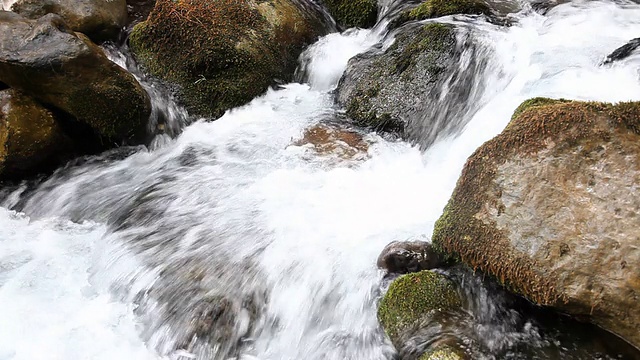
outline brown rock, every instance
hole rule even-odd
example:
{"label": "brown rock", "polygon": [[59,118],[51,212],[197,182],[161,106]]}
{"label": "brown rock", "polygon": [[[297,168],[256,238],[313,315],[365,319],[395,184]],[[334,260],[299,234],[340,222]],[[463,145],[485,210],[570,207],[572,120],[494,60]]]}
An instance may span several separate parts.
{"label": "brown rock", "polygon": [[420,241],[394,241],[386,246],[378,258],[377,263],[378,267],[386,270],[391,273],[398,273],[402,274],[422,271],[437,268],[445,264],[442,255],[435,251],[431,243]]}
{"label": "brown rock", "polygon": [[297,146],[311,145],[316,152],[321,155],[334,155],[344,159],[354,159],[360,156],[365,156],[368,150],[369,144],[363,139],[362,135],[356,132],[323,124],[319,124],[305,130],[302,138],[293,143]]}

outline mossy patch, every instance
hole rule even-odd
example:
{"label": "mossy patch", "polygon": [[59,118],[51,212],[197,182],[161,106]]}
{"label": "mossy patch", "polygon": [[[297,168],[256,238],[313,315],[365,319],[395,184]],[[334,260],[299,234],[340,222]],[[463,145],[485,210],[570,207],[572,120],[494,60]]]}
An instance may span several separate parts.
{"label": "mossy patch", "polygon": [[262,93],[277,79],[290,79],[297,64],[297,56],[304,47],[314,41],[325,30],[319,21],[299,9],[287,0],[260,1],[256,3],[231,0],[158,0],[148,20],[135,26],[129,38],[129,43],[136,57],[151,74],[178,85],[178,96],[192,114],[210,117],[219,117],[228,109],[245,103]]}
{"label": "mossy patch", "polygon": [[382,300],[378,310],[378,319],[391,339],[397,339],[402,332],[415,325],[424,317],[434,312],[451,310],[461,307],[461,301],[459,295],[451,282],[443,275],[427,270],[421,272],[404,275],[395,280]]}
{"label": "mossy patch", "polygon": [[419,360],[462,360],[465,358],[452,348],[448,346],[444,346],[434,350],[429,351],[420,356]]}
{"label": "mossy patch", "polygon": [[541,266],[529,258],[511,250],[511,245],[507,236],[492,223],[481,220],[477,216],[486,206],[499,208],[499,204],[487,204],[487,199],[499,198],[500,194],[494,183],[498,167],[510,159],[532,156],[553,144],[555,152],[583,145],[605,143],[616,132],[622,134],[631,132],[640,136],[640,102],[619,103],[615,105],[605,103],[542,99],[533,99],[524,103],[518,108],[516,116],[502,133],[484,144],[469,157],[452,196],[435,226],[432,238],[433,244],[442,251],[457,256],[469,266],[494,276],[506,287],[540,305],[560,306],[566,303],[566,296],[553,285],[559,282],[550,274],[540,272]]}
{"label": "mossy patch", "polygon": [[334,18],[338,24],[344,27],[351,27],[368,28],[373,26],[377,20],[378,9],[377,8],[377,0],[325,0],[325,4],[328,8],[329,12]]}
{"label": "mossy patch", "polygon": [[450,15],[461,14],[472,14],[470,15],[480,14],[491,15],[491,10],[487,4],[482,0],[427,0],[414,8],[403,12],[393,22],[391,27],[396,27],[410,21],[417,21]]}

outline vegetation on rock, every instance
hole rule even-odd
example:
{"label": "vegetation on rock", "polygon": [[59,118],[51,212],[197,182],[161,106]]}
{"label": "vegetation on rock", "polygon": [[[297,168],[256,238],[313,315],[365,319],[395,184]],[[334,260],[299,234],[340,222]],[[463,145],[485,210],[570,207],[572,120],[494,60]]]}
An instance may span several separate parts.
{"label": "vegetation on rock", "polygon": [[367,28],[371,27],[376,23],[378,12],[376,0],[324,0],[325,4],[331,14],[339,25],[348,28],[352,27]]}
{"label": "vegetation on rock", "polygon": [[470,15],[480,14],[491,15],[491,10],[487,4],[482,0],[427,0],[416,7],[412,9],[407,10],[400,14],[398,18],[394,20],[391,26],[396,27],[410,21],[417,21],[450,15],[461,14],[472,14]]}

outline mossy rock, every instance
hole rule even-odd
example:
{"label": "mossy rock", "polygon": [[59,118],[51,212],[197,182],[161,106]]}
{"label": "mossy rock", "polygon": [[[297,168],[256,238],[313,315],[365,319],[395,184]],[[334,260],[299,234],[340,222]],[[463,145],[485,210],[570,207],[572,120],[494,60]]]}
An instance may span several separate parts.
{"label": "mossy rock", "polygon": [[375,0],[323,0],[329,11],[329,12],[340,26],[348,28],[352,27],[365,28],[369,28],[376,24],[378,14],[377,1]]}
{"label": "mossy rock", "polygon": [[402,335],[416,326],[426,317],[433,316],[434,313],[455,310],[461,306],[460,297],[454,286],[445,276],[432,271],[425,270],[420,272],[404,275],[393,281],[381,302],[378,311],[378,319],[395,346],[399,348],[402,344]]}
{"label": "mossy rock", "polygon": [[129,38],[129,44],[139,62],[151,74],[176,85],[179,99],[194,116],[219,117],[228,109],[245,104],[265,91],[276,79],[290,80],[297,65],[297,59],[302,49],[327,32],[320,16],[299,7],[296,2],[289,0],[265,0],[254,2],[230,0],[158,0],[147,20],[135,26]]}
{"label": "mossy rock", "polygon": [[640,206],[640,196],[631,184],[640,183],[640,101],[615,104],[535,98],[524,102],[516,111],[514,117],[502,133],[484,144],[468,158],[452,196],[435,226],[432,238],[433,245],[471,267],[493,276],[507,288],[537,304],[549,306],[596,324],[617,334],[636,346],[640,346],[640,318],[634,314],[640,313],[640,277],[636,267],[627,265],[640,263],[639,239],[640,230],[637,226],[637,210]]}
{"label": "mossy rock", "polygon": [[58,124],[53,113],[31,98],[13,89],[0,90],[0,179],[19,179],[43,171],[47,171],[57,164],[61,157],[71,149],[71,143]]}
{"label": "mossy rock", "polygon": [[481,0],[427,0],[416,7],[405,11],[399,15],[397,19],[392,22],[391,27],[396,27],[410,21],[417,21],[450,15],[461,14],[468,14],[473,15],[480,14],[491,15],[491,10],[485,1]]}
{"label": "mossy rock", "polygon": [[458,351],[448,346],[444,346],[437,349],[429,351],[420,356],[419,360],[463,360],[467,358]]}

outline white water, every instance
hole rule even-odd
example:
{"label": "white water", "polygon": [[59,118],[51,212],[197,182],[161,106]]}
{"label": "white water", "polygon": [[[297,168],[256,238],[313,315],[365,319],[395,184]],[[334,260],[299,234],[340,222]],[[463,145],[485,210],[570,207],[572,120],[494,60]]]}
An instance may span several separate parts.
{"label": "white water", "polygon": [[[72,169],[40,186],[23,208],[30,218],[0,209],[0,359],[148,359],[175,356],[171,324],[144,325],[143,319],[166,317],[162,306],[148,306],[141,318],[133,315],[136,293],[162,284],[162,270],[180,271],[179,265],[189,260],[211,273],[204,292],[244,295],[252,289],[268,289],[264,319],[243,352],[259,359],[386,359],[393,353],[377,325],[374,306],[382,274],[375,267],[375,258],[389,241],[428,237],[450,194],[467,156],[486,140],[503,130],[517,104],[533,95],[604,101],[640,100],[639,63],[629,62],[602,68],[597,65],[606,55],[640,33],[640,6],[593,1],[561,5],[547,14],[524,16],[516,26],[505,29],[482,23],[477,26],[483,40],[495,48],[496,85],[486,90],[485,104],[458,137],[442,140],[423,153],[403,142],[388,142],[371,133],[368,160],[348,166],[331,165],[306,147],[290,146],[306,127],[334,116],[331,95],[325,92],[336,83],[346,58],[373,43],[366,31],[343,36],[331,35],[313,50],[323,54],[312,64],[311,86],[294,84],[272,92],[212,123],[194,123],[176,141],[152,152],[140,152],[121,161],[96,162]],[[237,263],[248,263],[252,271],[215,274],[216,266],[235,268]],[[171,282],[162,285],[181,299],[182,285]],[[110,235],[107,221],[115,227],[130,219],[133,223]],[[197,296],[184,292],[185,303]],[[157,329],[149,335],[144,328]]]}

